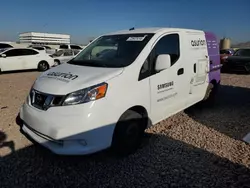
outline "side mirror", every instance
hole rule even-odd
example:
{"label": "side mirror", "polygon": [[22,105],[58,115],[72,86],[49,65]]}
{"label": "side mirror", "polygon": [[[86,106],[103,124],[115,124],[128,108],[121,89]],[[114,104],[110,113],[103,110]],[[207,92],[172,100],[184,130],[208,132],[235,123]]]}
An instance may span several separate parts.
{"label": "side mirror", "polygon": [[155,69],[158,73],[159,72],[163,70],[167,69],[171,67],[171,60],[170,55],[166,54],[161,54],[163,55],[158,55],[157,59],[156,60]]}

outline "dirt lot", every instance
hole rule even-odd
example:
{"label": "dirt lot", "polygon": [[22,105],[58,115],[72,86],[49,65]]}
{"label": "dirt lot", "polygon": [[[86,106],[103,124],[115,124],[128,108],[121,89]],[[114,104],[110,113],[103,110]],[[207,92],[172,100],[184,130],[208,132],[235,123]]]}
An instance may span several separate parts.
{"label": "dirt lot", "polygon": [[108,152],[103,152],[89,156],[68,157],[57,156],[39,146],[35,146],[19,133],[19,128],[14,121],[21,104],[24,100],[34,80],[40,74],[36,72],[26,72],[0,75],[0,131],[6,134],[6,139],[1,133],[0,140],[0,187],[123,187],[250,187],[250,145],[242,141],[243,136],[250,131],[250,118],[249,114],[250,106],[250,75],[244,75],[222,74],[222,85],[216,106],[212,108],[193,108],[172,117],[147,130],[143,145],[139,151],[127,158],[119,159],[110,156]]}

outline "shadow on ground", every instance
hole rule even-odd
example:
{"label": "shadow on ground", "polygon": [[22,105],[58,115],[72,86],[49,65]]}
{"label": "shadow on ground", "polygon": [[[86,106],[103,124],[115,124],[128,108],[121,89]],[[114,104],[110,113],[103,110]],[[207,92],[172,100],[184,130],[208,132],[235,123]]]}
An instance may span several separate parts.
{"label": "shadow on ground", "polygon": [[31,146],[20,150],[7,156],[0,158],[0,180],[2,188],[9,187],[26,187],[24,188],[33,187],[241,187],[250,185],[250,170],[243,166],[233,163],[226,159],[217,156],[201,149],[199,149],[185,143],[160,135],[147,134],[144,140],[143,147],[136,153],[126,158],[118,158],[112,157],[108,151],[103,152],[93,155],[72,157],[55,155],[43,148],[38,146]]}
{"label": "shadow on ground", "polygon": [[222,84],[216,101],[212,107],[207,108],[195,106],[190,108],[185,111],[190,117],[206,126],[214,129],[235,139],[240,140],[250,131],[250,89],[248,88],[237,87],[224,85]]}

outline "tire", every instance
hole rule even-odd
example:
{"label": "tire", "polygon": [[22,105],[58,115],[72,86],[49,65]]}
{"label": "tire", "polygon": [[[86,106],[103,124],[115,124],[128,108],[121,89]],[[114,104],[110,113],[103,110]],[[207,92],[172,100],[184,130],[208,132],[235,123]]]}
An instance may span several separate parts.
{"label": "tire", "polygon": [[56,59],[54,62],[58,64],[56,65],[60,65],[61,64],[59,60]]}
{"label": "tire", "polygon": [[114,153],[119,156],[126,156],[135,152],[139,147],[141,143],[144,133],[145,128],[146,130],[146,122],[142,115],[134,111],[130,110],[128,110],[122,115],[120,119],[116,125],[113,136],[112,144],[111,148]]}
{"label": "tire", "polygon": [[250,72],[250,66],[245,66],[246,73],[249,74]]}
{"label": "tire", "polygon": [[41,61],[40,63],[39,61],[38,67],[38,71],[42,71],[41,72],[45,71],[49,69],[49,64],[45,61]]}
{"label": "tire", "polygon": [[219,91],[220,83],[210,83],[206,92],[205,98],[204,98],[202,102],[204,104],[202,105],[209,106],[213,106],[215,102]]}

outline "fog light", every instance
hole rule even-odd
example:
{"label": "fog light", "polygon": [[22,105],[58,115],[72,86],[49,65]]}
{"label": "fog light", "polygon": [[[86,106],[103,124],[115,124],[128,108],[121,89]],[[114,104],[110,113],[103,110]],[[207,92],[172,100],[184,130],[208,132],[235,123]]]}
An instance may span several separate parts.
{"label": "fog light", "polygon": [[81,145],[86,146],[87,144],[88,143],[84,140],[80,140],[78,141]]}

